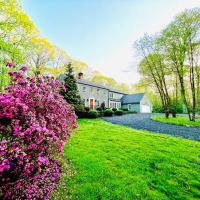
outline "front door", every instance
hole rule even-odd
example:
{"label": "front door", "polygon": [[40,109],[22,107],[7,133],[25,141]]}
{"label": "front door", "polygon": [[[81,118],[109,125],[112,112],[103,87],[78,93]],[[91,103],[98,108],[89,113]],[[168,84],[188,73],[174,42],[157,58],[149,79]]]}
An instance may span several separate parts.
{"label": "front door", "polygon": [[89,105],[90,109],[94,109],[94,99],[89,99]]}

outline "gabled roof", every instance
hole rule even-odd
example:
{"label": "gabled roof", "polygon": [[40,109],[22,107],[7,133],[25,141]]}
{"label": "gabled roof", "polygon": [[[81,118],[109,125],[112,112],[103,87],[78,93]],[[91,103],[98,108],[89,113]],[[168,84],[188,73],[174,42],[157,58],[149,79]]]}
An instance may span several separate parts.
{"label": "gabled roof", "polygon": [[136,94],[129,94],[122,97],[122,104],[133,104],[131,103],[135,104],[140,103],[140,102],[145,94],[146,93],[138,93]]}
{"label": "gabled roof", "polygon": [[77,81],[79,84],[83,84],[88,85],[95,87],[106,89],[112,92],[114,92],[122,94],[127,94],[125,92],[112,88],[102,85],[98,83],[93,82],[83,79],[77,79]]}
{"label": "gabled roof", "polygon": [[[112,88],[106,86],[93,82],[83,79],[77,79],[77,83],[91,86],[104,89],[109,90],[109,91],[121,94],[126,94],[125,92]],[[59,80],[64,81],[64,79],[65,75],[63,74],[62,73],[59,77]]]}

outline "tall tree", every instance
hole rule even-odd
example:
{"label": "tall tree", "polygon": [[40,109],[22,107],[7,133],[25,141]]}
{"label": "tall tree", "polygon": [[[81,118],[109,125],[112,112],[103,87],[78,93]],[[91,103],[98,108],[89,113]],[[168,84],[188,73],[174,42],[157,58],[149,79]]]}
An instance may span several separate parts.
{"label": "tall tree", "polygon": [[[196,74],[195,76],[194,55],[194,45],[199,39],[198,35],[200,30],[200,9],[198,8],[196,9],[186,10],[179,15],[163,30],[162,34],[163,42],[163,46],[165,49],[166,55],[170,60],[172,65],[175,72],[178,76],[180,84],[182,98],[185,105],[188,111],[188,115],[190,120],[195,121],[196,103],[196,85],[195,80]],[[186,79],[188,73],[189,78],[190,90],[187,91],[186,86]],[[188,93],[191,93],[191,98],[187,99]],[[190,108],[190,100],[192,105]]]}
{"label": "tall tree", "polygon": [[164,55],[159,54],[159,47],[157,41],[157,36],[151,37],[146,34],[145,34],[143,38],[136,42],[135,45],[139,53],[143,58],[139,66],[139,72],[153,83],[156,87],[159,93],[165,112],[167,119],[168,117],[170,112],[172,112],[171,101],[171,99],[168,90],[166,80],[166,76],[168,75],[168,71],[164,61]]}
{"label": "tall tree", "polygon": [[66,67],[66,71],[64,79],[64,84],[66,88],[67,91],[62,90],[61,93],[64,97],[66,101],[74,107],[76,113],[83,111],[84,111],[84,106],[80,96],[78,92],[77,82],[75,76],[74,78],[73,68],[70,62]]}

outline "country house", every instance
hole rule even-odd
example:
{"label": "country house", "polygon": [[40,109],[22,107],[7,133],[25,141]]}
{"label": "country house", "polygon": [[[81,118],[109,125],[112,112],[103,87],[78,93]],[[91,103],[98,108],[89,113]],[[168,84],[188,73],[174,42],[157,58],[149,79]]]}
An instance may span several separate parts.
{"label": "country house", "polygon": [[80,95],[84,102],[85,106],[91,108],[91,109],[95,109],[101,106],[103,102],[107,108],[126,108],[130,111],[135,111],[139,113],[151,113],[152,109],[152,106],[150,101],[147,96],[143,93],[135,94],[126,94],[125,92],[96,83],[86,80],[83,77],[83,73],[79,73],[78,76],[77,80],[78,88]]}
{"label": "country house", "polygon": [[[124,108],[128,109],[130,111],[134,111],[138,113],[151,113],[152,111],[152,105],[148,97],[143,93],[132,94],[128,94],[122,91],[109,87],[96,83],[84,79],[83,74],[84,73],[79,73],[77,79],[77,84],[80,96],[84,103],[84,107],[88,107],[91,109],[96,109],[102,105],[102,103],[104,103],[106,108],[118,108],[116,109]],[[61,81],[65,78],[63,73],[60,77]]]}

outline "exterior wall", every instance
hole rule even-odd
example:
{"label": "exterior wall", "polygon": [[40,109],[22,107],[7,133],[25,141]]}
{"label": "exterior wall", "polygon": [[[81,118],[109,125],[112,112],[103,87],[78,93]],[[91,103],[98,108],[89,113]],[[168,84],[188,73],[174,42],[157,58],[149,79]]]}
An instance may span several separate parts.
{"label": "exterior wall", "polygon": [[[135,112],[140,113],[140,104],[125,104],[121,106],[123,107],[122,108],[128,109],[130,111],[137,111]],[[129,107],[129,105],[130,105],[130,106]]]}
{"label": "exterior wall", "polygon": [[109,100],[109,108],[117,108],[117,109],[121,108],[121,101],[111,100]]}
{"label": "exterior wall", "polygon": [[136,111],[137,113],[141,113],[142,111],[141,107],[144,106],[142,105],[149,106],[150,108],[150,112],[152,112],[152,105],[150,101],[146,95],[143,95],[145,96],[141,99],[140,103],[135,104],[131,103],[133,104],[126,104],[122,105],[122,108],[125,108],[129,110],[130,111]]}
{"label": "exterior wall", "polygon": [[84,101],[85,107],[89,107],[89,101],[90,99],[94,99],[94,109],[95,109],[100,106],[103,102],[105,102],[105,106],[108,107],[108,92],[110,92],[106,89],[96,87],[83,84],[78,83],[78,87],[79,93],[81,97]]}
{"label": "exterior wall", "polygon": [[144,96],[140,102],[140,112],[141,110],[141,106],[143,105],[150,106],[150,110],[152,113],[152,105],[150,101],[146,95],[144,95]]}
{"label": "exterior wall", "polygon": [[117,108],[117,109],[121,108],[121,99],[123,96],[123,94],[118,93],[111,91],[109,91],[109,108]]}

